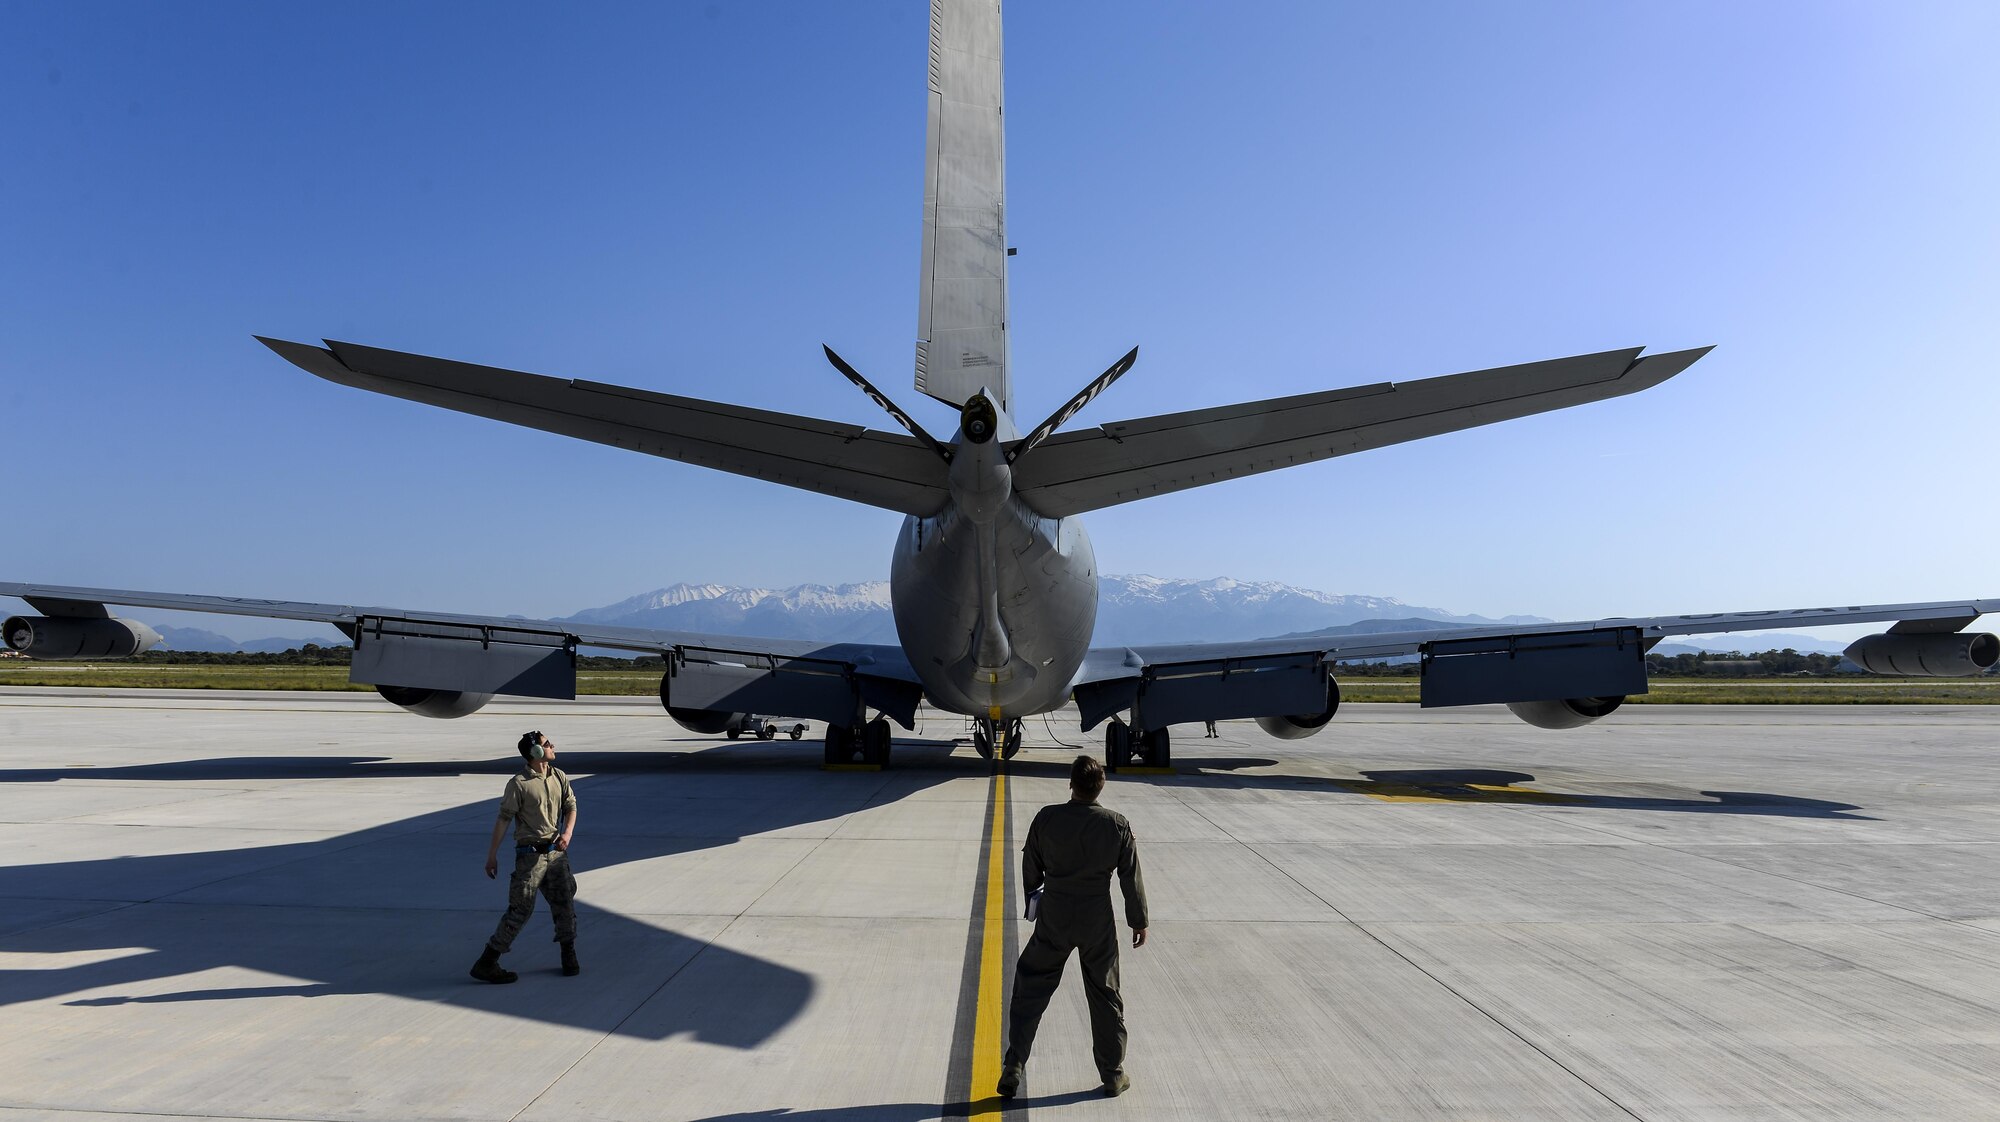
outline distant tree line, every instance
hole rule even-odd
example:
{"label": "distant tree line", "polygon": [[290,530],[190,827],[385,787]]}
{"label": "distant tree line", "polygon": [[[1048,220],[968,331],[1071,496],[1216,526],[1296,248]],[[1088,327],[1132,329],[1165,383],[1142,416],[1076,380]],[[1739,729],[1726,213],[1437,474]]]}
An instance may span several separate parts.
{"label": "distant tree line", "polygon": [[[353,648],[346,645],[322,646],[308,642],[301,647],[281,652],[217,652],[154,650],[118,662],[130,664],[171,666],[209,665],[220,666],[347,666],[351,664]],[[665,667],[662,656],[643,656],[636,658],[594,655],[577,657],[577,668],[587,670],[617,670],[662,672]]]}
{"label": "distant tree line", "polygon": [[307,642],[302,647],[280,652],[221,652],[154,650],[118,662],[129,664],[156,665],[280,666],[345,666],[351,663],[352,648],[346,645],[324,646]]}
{"label": "distant tree line", "polygon": [[1854,668],[1842,671],[1844,657],[1839,654],[1805,653],[1787,648],[1754,653],[1726,652],[1685,653],[1673,655],[1649,654],[1647,658],[1648,675],[1658,677],[1726,677],[1804,675],[1820,676],[1854,672]]}
{"label": "distant tree line", "polygon": [[[1755,653],[1709,652],[1672,655],[1649,654],[1646,659],[1648,675],[1652,677],[1733,677],[1852,673],[1852,668],[1842,672],[1843,655],[1836,654],[1803,653],[1788,648]],[[1418,661],[1380,662],[1360,664],[1341,664],[1336,673],[1337,678],[1416,677],[1420,672]]]}

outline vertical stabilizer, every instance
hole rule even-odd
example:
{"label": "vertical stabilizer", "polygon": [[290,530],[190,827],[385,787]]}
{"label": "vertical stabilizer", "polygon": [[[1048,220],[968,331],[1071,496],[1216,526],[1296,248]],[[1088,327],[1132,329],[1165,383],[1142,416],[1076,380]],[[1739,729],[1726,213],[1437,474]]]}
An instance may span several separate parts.
{"label": "vertical stabilizer", "polygon": [[1002,409],[1011,412],[1011,390],[1008,373],[1001,15],[999,0],[932,0],[920,301],[915,383],[918,390],[957,408],[983,387],[996,397]]}

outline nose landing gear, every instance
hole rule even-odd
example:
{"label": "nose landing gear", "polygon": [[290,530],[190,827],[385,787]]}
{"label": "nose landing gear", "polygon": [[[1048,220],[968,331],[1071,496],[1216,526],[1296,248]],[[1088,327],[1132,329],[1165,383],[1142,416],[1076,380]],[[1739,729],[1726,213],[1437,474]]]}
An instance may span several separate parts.
{"label": "nose landing gear", "polygon": [[1020,719],[997,721],[987,718],[977,718],[972,741],[975,749],[982,758],[992,760],[995,756],[995,748],[998,744],[1000,760],[1008,760],[1014,758],[1021,746],[1023,723]]}

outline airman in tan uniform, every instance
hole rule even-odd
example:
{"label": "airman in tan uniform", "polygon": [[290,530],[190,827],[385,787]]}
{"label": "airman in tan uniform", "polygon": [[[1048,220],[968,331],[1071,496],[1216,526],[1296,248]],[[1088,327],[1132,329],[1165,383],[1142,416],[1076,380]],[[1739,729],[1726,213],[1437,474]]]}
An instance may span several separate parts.
{"label": "airman in tan uniform", "polygon": [[574,904],[576,882],[569,865],[568,851],[577,820],[577,805],[568,777],[554,766],[554,742],[537,731],[524,734],[517,747],[524,760],[523,770],[511,778],[504,793],[484,866],[488,878],[497,877],[499,848],[511,821],[514,831],[515,864],[510,881],[509,906],[482,954],[470,971],[473,978],[492,983],[510,983],[518,976],[498,964],[533,913],[537,892],[549,901],[565,976],[581,973],[574,946],[576,923]]}

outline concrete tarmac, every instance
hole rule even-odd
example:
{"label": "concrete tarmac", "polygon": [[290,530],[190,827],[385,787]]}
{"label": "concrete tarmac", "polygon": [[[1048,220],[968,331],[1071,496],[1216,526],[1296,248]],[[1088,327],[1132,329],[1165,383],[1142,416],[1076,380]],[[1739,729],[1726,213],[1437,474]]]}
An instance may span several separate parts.
{"label": "concrete tarmac", "polygon": [[[1277,742],[1248,722],[1175,729],[1178,775],[1115,777],[1103,800],[1135,824],[1154,908],[1152,943],[1123,958],[1134,1089],[1116,1101],[1097,1097],[1081,989],[1073,967],[1045,1020],[1023,1098],[1004,1105],[979,1085],[1019,940],[1017,846],[1035,809],[1063,793],[1076,725],[1030,721],[1028,747],[1000,782],[959,737],[960,719],[928,712],[885,772],[822,772],[818,743],[690,737],[644,698],[498,704],[454,723],[413,718],[369,695],[19,689],[0,690],[0,1119],[788,1119],[905,1122],[953,1116],[1150,1119],[2000,1119],[2000,708],[1632,706],[1587,729],[1546,733],[1497,710],[1350,705],[1315,739]],[[505,960],[520,982],[487,987],[465,976],[505,902],[479,869],[516,736],[534,726],[552,735],[578,794],[582,977],[562,978],[544,907]]]}

